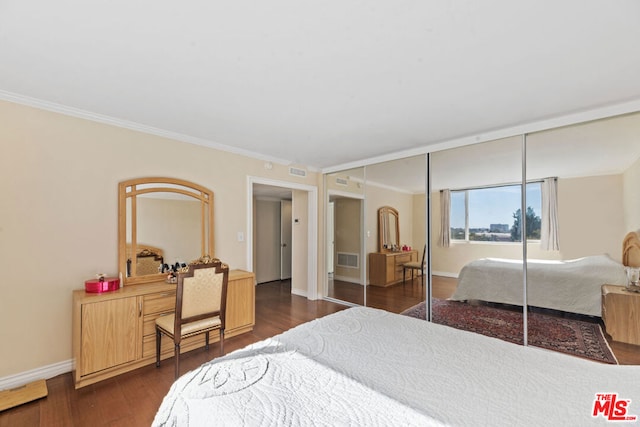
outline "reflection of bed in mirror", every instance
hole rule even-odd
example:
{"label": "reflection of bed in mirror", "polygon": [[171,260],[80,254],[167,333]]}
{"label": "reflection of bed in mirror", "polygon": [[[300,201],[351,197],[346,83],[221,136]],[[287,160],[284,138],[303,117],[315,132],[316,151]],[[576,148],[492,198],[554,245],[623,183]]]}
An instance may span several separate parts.
{"label": "reflection of bed in mirror", "polygon": [[[163,250],[159,248],[143,244],[139,244],[136,246],[135,265],[135,274],[140,276],[145,275],[162,273],[162,266],[164,262]],[[126,250],[127,266],[127,277],[129,277],[133,274],[132,269],[133,258],[131,245],[127,244]]]}
{"label": "reflection of bed in mirror", "polygon": [[[626,235],[623,246],[623,257],[624,265],[605,255],[598,255],[563,261],[537,260],[529,259],[527,263],[527,304],[531,306],[593,316],[601,316],[601,288],[602,284],[626,285],[627,280],[624,266],[640,263],[640,244],[636,232]],[[460,273],[456,290],[450,299],[460,301],[476,300],[513,305],[523,305],[523,270],[521,261],[490,258],[485,258],[472,261],[464,266]]]}
{"label": "reflection of bed in mirror", "polygon": [[226,425],[489,425],[493,426],[534,425],[600,425],[607,421],[602,413],[593,416],[596,393],[618,393],[621,399],[640,396],[640,368],[632,366],[612,366],[531,347],[525,347],[481,335],[372,308],[358,307],[348,309],[299,326],[282,334],[213,360],[186,374],[174,383],[157,412],[153,425],[209,425],[213,420]]}

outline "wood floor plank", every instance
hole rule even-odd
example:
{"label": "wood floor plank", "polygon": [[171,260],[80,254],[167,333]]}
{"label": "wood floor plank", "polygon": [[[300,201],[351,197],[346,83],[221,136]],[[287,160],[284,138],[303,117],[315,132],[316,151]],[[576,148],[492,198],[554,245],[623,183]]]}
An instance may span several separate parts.
{"label": "wood floor plank", "polygon": [[40,407],[40,424],[55,427],[65,427],[71,425],[69,421],[72,417],[71,395],[73,388],[73,383],[71,375],[61,375],[46,381],[50,392],[48,397],[41,402]]}

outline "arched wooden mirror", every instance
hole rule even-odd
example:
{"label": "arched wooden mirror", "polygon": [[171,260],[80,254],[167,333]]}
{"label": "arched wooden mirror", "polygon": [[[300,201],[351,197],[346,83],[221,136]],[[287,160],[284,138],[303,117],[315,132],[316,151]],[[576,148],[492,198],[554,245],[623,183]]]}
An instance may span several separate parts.
{"label": "arched wooden mirror", "polygon": [[389,206],[384,206],[378,209],[378,224],[379,246],[379,252],[395,251],[400,250],[399,225],[399,214],[397,209]]}
{"label": "arched wooden mirror", "polygon": [[152,177],[124,181],[119,184],[119,219],[118,232],[119,270],[125,285],[152,282],[166,279],[167,274],[163,269],[165,264],[170,266],[176,263],[186,263],[205,255],[213,256],[214,251],[213,212],[213,192],[205,187],[186,181],[172,178]]}

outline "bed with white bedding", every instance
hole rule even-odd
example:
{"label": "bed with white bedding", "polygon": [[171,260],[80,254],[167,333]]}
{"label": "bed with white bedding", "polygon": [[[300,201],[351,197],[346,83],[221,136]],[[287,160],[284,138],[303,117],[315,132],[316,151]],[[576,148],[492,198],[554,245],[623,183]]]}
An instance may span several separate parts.
{"label": "bed with white bedding", "polygon": [[[625,267],[604,254],[565,261],[527,260],[527,304],[532,306],[601,317],[601,285],[608,284],[626,285]],[[492,258],[485,258],[472,261],[464,266],[459,274],[457,288],[450,299],[458,301],[475,300],[516,305],[523,305],[523,261]]]}
{"label": "bed with white bedding", "polygon": [[386,425],[469,425],[478,426],[553,425],[582,426],[607,424],[602,407],[593,417],[596,394],[616,394],[617,398],[629,400],[626,416],[640,416],[640,367],[607,365],[531,347],[527,347],[376,309],[359,307],[345,310],[299,326],[282,334],[213,360],[179,378],[172,386],[156,414],[153,426],[249,425],[254,426],[297,425]]}

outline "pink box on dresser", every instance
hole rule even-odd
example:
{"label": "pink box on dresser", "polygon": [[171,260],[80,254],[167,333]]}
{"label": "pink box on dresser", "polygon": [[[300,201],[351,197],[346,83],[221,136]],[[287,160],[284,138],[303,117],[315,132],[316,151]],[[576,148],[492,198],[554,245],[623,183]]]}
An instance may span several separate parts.
{"label": "pink box on dresser", "polygon": [[101,279],[93,279],[85,281],[85,291],[91,293],[98,293],[117,290],[119,289],[120,282],[119,278],[115,277],[105,277]]}

